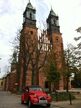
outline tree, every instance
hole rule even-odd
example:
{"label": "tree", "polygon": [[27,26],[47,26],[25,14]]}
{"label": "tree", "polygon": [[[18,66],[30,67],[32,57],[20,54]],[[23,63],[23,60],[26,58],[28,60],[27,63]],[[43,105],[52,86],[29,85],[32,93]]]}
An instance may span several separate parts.
{"label": "tree", "polygon": [[[16,39],[15,37],[13,44],[12,42],[15,52],[16,52],[16,56],[18,61],[17,66],[17,82],[19,82],[20,78],[21,70],[20,70],[22,65],[23,69],[22,85],[23,84],[22,86],[25,86],[26,82],[26,78],[29,67],[30,68],[32,72],[32,84],[37,84],[38,86],[39,82],[39,75],[40,69],[44,66],[46,59],[46,58],[49,48],[50,45],[49,42],[45,42],[46,35],[47,35],[45,31],[44,30],[42,34],[41,35],[40,37],[39,35],[39,40],[37,35],[32,36],[32,34],[28,32],[24,32],[22,29],[22,31],[18,33]],[[12,62],[16,62],[14,60],[16,59],[12,57]],[[23,61],[23,65],[21,62],[21,57]],[[15,53],[13,54],[14,56],[15,58]]]}
{"label": "tree", "polygon": [[81,81],[80,83],[81,75],[81,40],[80,42],[81,38],[81,27],[78,27],[76,30],[79,35],[80,36],[75,37],[74,39],[76,42],[76,51],[75,51],[77,62],[77,66],[76,64],[77,68],[77,72],[75,72],[74,83],[75,81],[75,86],[78,86],[77,82],[79,82],[80,85]]}
{"label": "tree", "polygon": [[11,41],[13,42],[9,42],[12,44],[13,50],[12,49],[13,52],[9,61],[11,62],[9,63],[18,63],[19,48],[20,47],[19,43],[20,45],[20,30],[19,30],[16,37],[15,36],[14,40]]}
{"label": "tree", "polygon": [[[57,70],[55,58],[55,55],[52,49],[51,49],[49,53],[48,54],[45,64],[43,70],[44,68],[44,72],[45,72],[47,77],[47,81],[48,81],[51,83],[49,84],[52,85],[54,90],[56,90],[56,86],[55,88],[56,83],[58,83],[60,79],[60,74]],[[51,86],[50,87],[50,92],[51,90]]]}
{"label": "tree", "polygon": [[[68,58],[69,58],[68,62],[70,59],[70,62],[68,63],[70,67],[68,68],[72,71],[70,72],[74,72],[74,81],[73,79],[72,83],[75,87],[77,82],[79,82],[80,85],[81,74],[80,76],[81,72],[80,73],[81,65],[81,41],[80,43],[81,37],[80,35],[81,31],[81,27],[78,27],[76,30],[78,34],[79,32],[79,36],[74,38],[74,39],[76,42],[76,46],[74,46],[68,49],[70,50],[68,50],[69,52],[67,53],[71,52],[69,57]],[[66,56],[65,54],[65,58],[67,58]],[[71,51],[71,49],[72,49],[72,50]],[[66,50],[66,52],[67,52],[67,51]],[[67,64],[67,63],[66,62],[66,64]]]}
{"label": "tree", "polygon": [[77,64],[77,60],[75,52],[75,48],[72,44],[68,44],[67,48],[64,52],[65,58],[65,70],[64,74],[66,82],[66,89],[68,93],[69,82],[69,78],[72,76],[70,75],[76,71],[73,69],[75,69]]}
{"label": "tree", "polygon": [[[12,39],[11,45],[12,43],[13,51],[14,52],[15,51],[17,56],[18,57],[19,53],[20,45],[20,38],[21,32],[22,31],[18,30],[17,35],[14,39],[13,41]],[[17,58],[17,60],[19,59]]]}
{"label": "tree", "polygon": [[[77,62],[78,65],[76,66],[79,68],[81,68],[81,44],[80,39],[81,41],[81,36],[79,34],[79,36],[74,38],[75,42],[76,40],[77,45],[76,46],[76,50]],[[76,28],[77,33],[81,34],[81,28],[80,26],[77,30]]]}
{"label": "tree", "polygon": [[53,90],[56,91],[56,84],[59,84],[57,83],[60,79],[60,74],[57,70],[54,64],[50,64],[50,70],[47,76],[48,81],[51,82],[52,86],[53,86]]}
{"label": "tree", "polygon": [[14,51],[12,57],[12,63],[16,63],[15,64],[18,62],[17,59],[17,53],[18,52]]}
{"label": "tree", "polygon": [[26,82],[26,77],[29,67],[32,73],[32,85],[34,84],[39,85],[39,76],[40,68],[41,70],[44,65],[46,60],[46,59],[50,44],[49,46],[49,44],[44,42],[45,40],[44,38],[46,37],[46,33],[44,30],[43,33],[42,32],[41,36],[38,40],[37,34],[36,37],[34,34],[33,37],[30,33],[24,32],[22,30],[21,35],[21,36],[20,40],[21,38],[20,42],[21,40],[20,44],[21,42],[20,47],[20,55],[24,62],[23,65],[23,70],[24,68],[23,73],[24,73],[23,76],[23,80],[21,80],[25,82],[23,82],[24,86]]}
{"label": "tree", "polygon": [[78,70],[77,68],[77,73],[75,73],[74,80],[73,78],[72,83],[73,87],[77,88],[81,88],[81,70]]}

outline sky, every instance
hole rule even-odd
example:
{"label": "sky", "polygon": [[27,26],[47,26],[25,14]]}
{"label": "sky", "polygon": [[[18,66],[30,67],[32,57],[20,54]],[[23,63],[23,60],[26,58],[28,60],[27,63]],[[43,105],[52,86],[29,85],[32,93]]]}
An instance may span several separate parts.
{"label": "sky", "polygon": [[[42,29],[42,23],[41,23],[42,21],[44,26],[47,17],[48,17],[50,9],[52,8],[54,11],[59,17],[60,32],[62,33],[64,48],[66,47],[68,43],[72,43],[75,44],[74,39],[73,41],[74,37],[81,35],[76,32],[76,29],[81,26],[81,0],[30,0],[33,5],[36,9],[36,13],[37,25],[38,28]],[[23,17],[23,13],[26,7],[29,0],[0,0],[0,59],[0,77],[2,77],[8,71],[10,66],[9,62],[9,58],[11,57],[13,50],[12,43],[14,39],[17,35],[18,31],[22,29]]]}

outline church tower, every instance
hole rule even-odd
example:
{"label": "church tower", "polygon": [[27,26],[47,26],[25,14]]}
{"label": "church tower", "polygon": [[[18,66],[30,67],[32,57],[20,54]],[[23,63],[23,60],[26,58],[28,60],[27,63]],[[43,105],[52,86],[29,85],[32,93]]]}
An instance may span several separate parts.
{"label": "church tower", "polygon": [[29,3],[28,3],[26,8],[23,14],[23,30],[24,28],[26,32],[30,32],[33,36],[34,35],[37,33],[36,22],[36,10],[35,9],[30,2],[29,0]]}
{"label": "church tower", "polygon": [[57,34],[62,34],[60,32],[59,19],[58,17],[52,9],[51,10],[48,17],[47,22],[47,29],[48,37],[52,45],[54,40],[52,39],[55,32]]}
{"label": "church tower", "polygon": [[47,31],[48,37],[52,46],[55,56],[55,59],[58,71],[60,72],[61,77],[58,85],[60,85],[56,88],[63,89],[63,85],[64,87],[63,82],[63,73],[62,75],[63,69],[63,45],[62,34],[60,33],[59,18],[55,13],[53,10],[54,9],[51,9],[49,15],[47,19]]}
{"label": "church tower", "polygon": [[23,27],[21,31],[20,42],[20,50],[19,57],[20,71],[19,76],[20,74],[19,79],[19,85],[20,91],[24,85],[25,86],[27,85],[25,84],[31,85],[31,73],[29,70],[28,73],[26,67],[27,63],[27,60],[26,62],[27,58],[27,49],[26,51],[27,47],[26,44],[28,37],[27,38],[28,35],[31,36],[32,40],[33,40],[37,39],[37,35],[36,20],[36,11],[34,7],[32,5],[30,1],[30,0],[29,1],[29,3],[27,5],[25,10],[23,14]]}

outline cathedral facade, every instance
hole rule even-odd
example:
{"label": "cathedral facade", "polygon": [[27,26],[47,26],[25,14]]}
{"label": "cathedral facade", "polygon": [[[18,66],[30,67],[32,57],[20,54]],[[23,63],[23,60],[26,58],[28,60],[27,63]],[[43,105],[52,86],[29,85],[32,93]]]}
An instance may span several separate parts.
{"label": "cathedral facade", "polygon": [[[30,37],[31,35],[32,40],[32,44],[33,43],[35,39],[35,41],[38,40],[38,30],[36,26],[36,11],[33,7],[31,3],[29,2],[27,5],[27,6],[23,14],[23,19],[24,19],[23,23],[23,27],[21,32],[20,41],[20,45],[19,62],[19,66],[20,64],[19,70],[20,68],[18,75],[18,79],[19,87],[21,90],[23,86],[30,85],[32,84],[32,79],[33,73],[32,75],[31,68],[33,68],[29,65],[26,69],[26,66],[28,62],[29,61],[26,61],[27,58],[26,57],[30,55],[27,55],[27,51],[29,51],[25,48],[27,47],[27,42],[26,40],[30,39],[26,36],[28,33]],[[45,42],[48,44],[52,45],[52,49],[54,52],[56,60],[57,68],[60,73],[61,77],[59,82],[58,85],[58,89],[64,89],[63,78],[63,74],[60,72],[63,72],[64,63],[63,54],[63,44],[62,35],[60,31],[59,21],[59,17],[57,16],[53,10],[54,9],[51,9],[48,17],[46,21],[47,25],[47,31],[46,29],[47,34],[45,39],[44,37]],[[39,85],[43,87],[45,87],[46,81],[46,77],[41,69],[42,72],[39,73]],[[31,45],[31,42],[29,42],[30,43]]]}

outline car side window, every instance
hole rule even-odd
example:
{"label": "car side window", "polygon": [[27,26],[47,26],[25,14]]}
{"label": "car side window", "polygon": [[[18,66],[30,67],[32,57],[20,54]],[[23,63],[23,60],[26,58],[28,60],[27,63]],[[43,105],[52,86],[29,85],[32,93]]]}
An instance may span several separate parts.
{"label": "car side window", "polygon": [[27,86],[25,89],[25,92],[29,92],[29,88]]}
{"label": "car side window", "polygon": [[29,92],[27,88],[25,91],[28,92]]}

